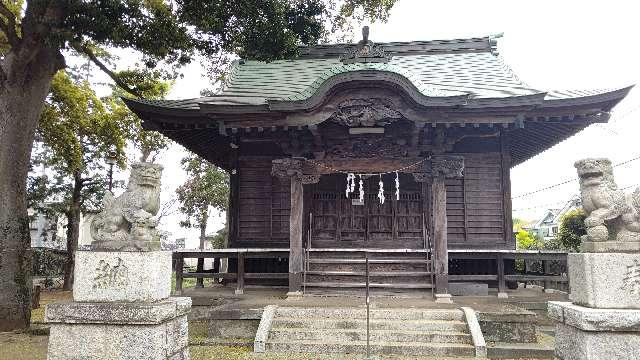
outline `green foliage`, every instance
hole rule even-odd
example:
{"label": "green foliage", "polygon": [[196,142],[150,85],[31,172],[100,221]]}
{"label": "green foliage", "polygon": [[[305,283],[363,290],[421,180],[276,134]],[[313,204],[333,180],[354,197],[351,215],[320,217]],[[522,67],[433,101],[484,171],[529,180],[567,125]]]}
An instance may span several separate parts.
{"label": "green foliage", "polygon": [[225,171],[211,164],[194,154],[192,154],[182,159],[181,163],[188,176],[187,180],[176,191],[178,200],[180,204],[180,211],[185,215],[185,219],[181,222],[181,226],[186,227],[199,227],[202,234],[204,234],[211,209],[215,209],[219,211],[226,211],[228,205],[229,189],[229,176]]}
{"label": "green foliage", "polygon": [[218,230],[214,236],[210,239],[211,244],[214,249],[227,248],[228,228],[226,224],[225,225],[222,229]]}
{"label": "green foliage", "polygon": [[[310,0],[306,1],[272,0],[255,1],[249,0],[222,1],[216,0],[182,0],[174,1],[150,0],[124,0],[102,1],[94,0],[44,1],[40,0],[16,1],[3,0],[0,18],[4,25],[0,34],[0,52],[4,54],[23,45],[22,28],[24,23],[31,25],[29,35],[34,35],[51,49],[74,50],[87,56],[97,64],[121,86],[134,95],[141,96],[143,90],[124,76],[120,78],[101,63],[100,47],[130,49],[142,54],[144,65],[150,69],[166,66],[180,66],[189,63],[197,54],[204,59],[224,58],[224,54],[234,54],[242,57],[269,61],[294,56],[298,51],[297,46],[303,44],[314,44],[327,35],[347,26],[350,18],[361,21],[368,18],[372,21],[387,19],[390,10],[397,0]],[[330,24],[331,30],[326,32],[325,26]],[[213,70],[221,66],[212,66]]]}
{"label": "green foliage", "polygon": [[37,136],[45,145],[49,149],[47,163],[58,170],[67,174],[88,171],[105,158],[110,151],[115,151],[119,165],[124,166],[124,151],[126,144],[127,127],[112,114],[87,82],[74,83],[69,75],[64,71],[60,71],[54,76],[51,87],[50,95],[47,100],[37,128]]}
{"label": "green foliage", "polygon": [[544,246],[543,242],[538,239],[531,233],[521,228],[516,235],[516,246],[518,250],[529,250],[540,249]]}
{"label": "green foliage", "polygon": [[[62,275],[66,261],[66,257],[64,253],[54,250],[46,248],[34,248],[32,251],[32,267],[33,265],[32,274],[35,276],[41,276],[48,279]],[[50,281],[45,281],[45,285],[51,284]]]}
{"label": "green foliage", "polygon": [[586,234],[586,228],[584,222],[586,215],[582,209],[577,209],[566,213],[561,219],[557,236],[559,244],[565,249],[574,252],[578,252],[581,244],[581,237]]}
{"label": "green foliage", "polygon": [[529,224],[531,222],[526,220],[518,218],[513,218],[512,222],[514,231],[518,231],[518,230],[522,229],[522,227]]}
{"label": "green foliage", "polygon": [[[126,96],[126,92],[114,85],[112,95],[105,100],[113,115],[119,119],[125,125],[128,130],[127,137],[132,143],[135,149],[141,153],[139,161],[144,162],[155,162],[156,156],[170,145],[170,140],[160,133],[156,131],[144,129],[141,119],[128,108],[124,103],[121,97]],[[164,99],[169,92],[172,82],[161,80],[165,77],[158,71],[135,70],[118,71],[118,76],[129,84],[133,85],[145,99]]]}

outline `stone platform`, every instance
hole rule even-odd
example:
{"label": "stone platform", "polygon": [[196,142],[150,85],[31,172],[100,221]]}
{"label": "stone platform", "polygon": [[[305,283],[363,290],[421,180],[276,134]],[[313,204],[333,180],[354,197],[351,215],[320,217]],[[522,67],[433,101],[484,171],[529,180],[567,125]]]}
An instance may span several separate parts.
{"label": "stone platform", "polygon": [[556,321],[556,346],[555,355],[558,360],[629,360],[640,359],[640,310],[632,309],[607,309],[589,308],[566,302],[559,302],[551,301],[548,306],[549,316]]}
{"label": "stone platform", "polygon": [[88,359],[93,360],[188,360],[188,315],[191,309],[191,298],[170,297],[172,252],[168,251],[77,251],[74,277],[73,302],[47,304],[44,321],[50,324],[50,334],[47,359],[52,360]]}
{"label": "stone platform", "polygon": [[188,332],[187,316],[191,307],[191,298],[171,298],[153,303],[109,303],[105,302],[89,303],[72,302],[51,304],[46,307],[45,321],[51,324],[51,329],[48,354],[48,360],[67,359],[124,359],[155,360],[159,359],[174,360],[185,360],[189,358],[187,346]]}

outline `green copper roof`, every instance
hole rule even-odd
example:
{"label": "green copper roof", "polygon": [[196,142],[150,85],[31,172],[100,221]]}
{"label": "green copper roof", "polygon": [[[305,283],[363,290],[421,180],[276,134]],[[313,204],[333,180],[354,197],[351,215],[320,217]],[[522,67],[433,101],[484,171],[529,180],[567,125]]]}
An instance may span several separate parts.
{"label": "green copper roof", "polygon": [[219,95],[185,100],[164,101],[142,100],[138,102],[152,106],[177,110],[197,110],[205,107],[210,110],[218,107],[228,109],[238,106],[258,108],[285,109],[287,104],[302,103],[335,84],[338,78],[348,81],[352,78],[377,80],[383,78],[412,91],[424,100],[418,102],[425,106],[435,105],[439,99],[453,99],[446,106],[464,106],[470,108],[497,106],[501,104],[522,105],[546,105],[555,106],[575,104],[624,96],[628,88],[615,90],[585,90],[545,91],[533,88],[519,79],[496,52],[495,38],[479,38],[378,44],[388,56],[388,62],[365,62],[343,63],[340,58],[347,50],[355,48],[358,44],[342,44],[302,47],[298,58],[268,62],[249,60],[239,60],[234,63],[228,82]]}

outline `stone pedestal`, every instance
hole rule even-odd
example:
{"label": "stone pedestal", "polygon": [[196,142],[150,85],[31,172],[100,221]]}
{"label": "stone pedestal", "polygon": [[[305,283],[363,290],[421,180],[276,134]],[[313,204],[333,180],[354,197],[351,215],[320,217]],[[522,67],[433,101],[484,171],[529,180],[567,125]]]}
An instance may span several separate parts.
{"label": "stone pedestal", "polygon": [[170,297],[172,253],[168,251],[129,252],[115,251],[77,251],[73,294],[74,302],[46,305],[45,321],[51,324],[48,353],[48,360],[89,359],[93,360],[114,359],[182,360],[189,359],[188,346],[188,329],[187,316],[191,308],[191,298]]}
{"label": "stone pedestal", "polygon": [[640,253],[631,254],[623,253],[568,253],[567,261],[570,284],[570,294],[569,299],[575,304],[593,308],[628,309],[640,309]]}
{"label": "stone pedestal", "polygon": [[572,302],[548,302],[548,316],[556,321],[556,358],[560,360],[594,360],[598,359],[617,360],[640,359],[640,254],[616,253],[582,253],[568,255],[568,268],[571,292],[569,297]]}
{"label": "stone pedestal", "polygon": [[168,298],[171,292],[172,256],[171,251],[131,252],[93,251],[76,251],[73,294],[74,301],[83,302],[152,302]]}
{"label": "stone pedestal", "polygon": [[556,321],[555,341],[556,345],[555,355],[558,360],[627,360],[640,359],[640,310],[630,309],[601,309],[584,307],[567,302],[549,302],[548,307],[549,316]]}

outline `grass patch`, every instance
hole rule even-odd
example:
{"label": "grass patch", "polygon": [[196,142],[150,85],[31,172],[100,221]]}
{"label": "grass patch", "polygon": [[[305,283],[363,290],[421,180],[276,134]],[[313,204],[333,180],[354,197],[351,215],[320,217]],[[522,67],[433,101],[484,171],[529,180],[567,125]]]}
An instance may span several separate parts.
{"label": "grass patch", "polygon": [[57,302],[72,301],[72,291],[49,290],[51,291],[44,290],[41,292],[40,303],[40,307],[36,309],[31,309],[31,324],[44,324],[44,318],[45,306],[50,303]]}
{"label": "grass patch", "polygon": [[207,322],[201,321],[189,321],[189,343],[200,343],[208,338],[208,327]]}
{"label": "grass patch", "polygon": [[0,359],[23,360],[31,360],[46,359],[48,340],[48,336],[42,336],[32,335],[25,333],[10,333],[0,333]]}
{"label": "grass patch", "polygon": [[[191,288],[195,288],[196,283],[196,279],[194,278],[184,278],[183,281],[183,289]],[[203,281],[203,286],[206,287],[210,287],[214,285],[219,283],[215,282],[214,284],[214,279],[209,278],[205,278]],[[174,271],[172,274],[171,283],[171,287],[172,291],[175,291],[176,281],[176,276]]]}
{"label": "grass patch", "polygon": [[190,356],[191,360],[234,360],[243,359],[252,352],[252,349],[248,347],[237,347],[215,346],[190,346]]}

